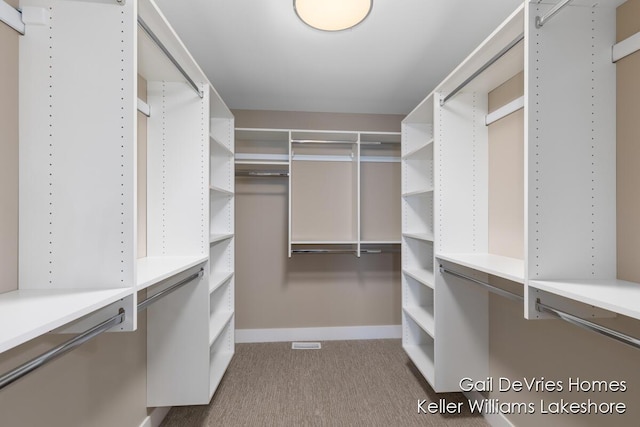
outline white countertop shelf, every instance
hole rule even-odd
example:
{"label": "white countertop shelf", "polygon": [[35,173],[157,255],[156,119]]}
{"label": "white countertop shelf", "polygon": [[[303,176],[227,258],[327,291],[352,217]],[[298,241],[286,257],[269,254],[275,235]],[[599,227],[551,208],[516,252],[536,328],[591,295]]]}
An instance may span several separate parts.
{"label": "white countertop shelf", "polygon": [[228,234],[211,234],[210,237],[210,244],[216,243],[222,241],[233,238],[235,234],[231,233],[226,233]]}
{"label": "white countertop shelf", "polygon": [[168,257],[149,257],[137,259],[137,275],[136,290],[144,289],[170,277],[197,265],[206,262],[208,258],[207,254],[199,256]]}
{"label": "white countertop shelf", "polygon": [[519,283],[524,284],[524,260],[486,253],[438,253],[435,258],[454,263],[479,271]]}
{"label": "white countertop shelf", "polygon": [[209,326],[209,344],[211,347],[218,338],[226,326],[234,315],[234,311],[222,311],[215,313],[211,316]]}
{"label": "white countertop shelf", "polygon": [[413,319],[418,326],[426,333],[433,338],[435,338],[435,326],[433,314],[429,313],[424,307],[416,306],[403,307],[404,312]]}
{"label": "white countertop shelf", "polygon": [[537,289],[574,300],[579,302],[597,307],[640,320],[640,284],[616,279],[590,279],[586,280],[562,280],[544,281],[530,280],[527,287]]}
{"label": "white countertop shelf", "polygon": [[133,292],[131,288],[116,288],[118,289],[74,290],[45,290],[29,289],[13,291],[0,294],[0,353],[10,349],[78,319],[110,304],[128,296]]}
{"label": "white countertop shelf", "polygon": [[434,273],[425,269],[402,269],[403,273],[411,277],[429,288],[434,289],[435,280]]}

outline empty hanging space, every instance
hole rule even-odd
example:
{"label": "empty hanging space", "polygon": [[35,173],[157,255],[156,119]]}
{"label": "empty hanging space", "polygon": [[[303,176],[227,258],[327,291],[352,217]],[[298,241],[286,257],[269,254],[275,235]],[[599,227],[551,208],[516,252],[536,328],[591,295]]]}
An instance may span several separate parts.
{"label": "empty hanging space", "polygon": [[524,10],[521,6],[437,88],[440,105],[436,110],[435,127],[439,140],[437,149],[439,160],[435,173],[439,190],[437,203],[439,210],[437,215],[438,245],[437,257],[480,271],[522,283],[524,279],[524,115],[522,109],[504,107],[523,96],[524,42]]}
{"label": "empty hanging space", "polygon": [[401,210],[399,204],[401,181],[400,144],[400,133],[360,133],[360,240],[362,245],[400,244],[401,234]]}
{"label": "empty hanging space", "polygon": [[357,244],[358,240],[358,137],[358,133],[320,132],[291,132],[291,179],[290,198],[291,244]]}

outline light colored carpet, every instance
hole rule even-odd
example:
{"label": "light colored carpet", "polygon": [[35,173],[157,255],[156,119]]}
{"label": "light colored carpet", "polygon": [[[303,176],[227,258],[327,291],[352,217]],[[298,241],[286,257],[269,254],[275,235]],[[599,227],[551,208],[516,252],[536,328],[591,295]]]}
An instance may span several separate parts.
{"label": "light colored carpet", "polygon": [[176,407],[172,409],[161,427],[268,426],[444,426],[474,427],[488,426],[481,416],[466,413],[446,416],[418,413],[418,400],[436,401],[442,397],[451,402],[461,402],[464,398],[462,394],[435,394],[402,350],[400,340],[369,340],[365,341],[323,341],[321,350],[292,350],[289,343],[237,344],[234,358],[209,406]]}

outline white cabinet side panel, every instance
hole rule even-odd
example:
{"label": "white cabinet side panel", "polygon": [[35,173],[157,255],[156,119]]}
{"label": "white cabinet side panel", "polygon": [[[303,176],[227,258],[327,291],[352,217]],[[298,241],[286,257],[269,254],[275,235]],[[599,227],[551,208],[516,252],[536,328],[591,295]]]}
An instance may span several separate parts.
{"label": "white cabinet side panel", "polygon": [[[209,388],[209,379],[207,375],[209,364],[209,308],[208,275],[204,276],[186,285],[148,308],[147,352],[147,405],[151,407],[202,404],[208,404]],[[167,280],[165,285],[161,284],[154,288],[160,290],[195,272],[190,270]]]}
{"label": "white cabinet side panel", "polygon": [[205,253],[208,242],[209,229],[208,210],[208,156],[209,138],[207,126],[208,102],[200,98],[190,87],[183,83],[161,82],[149,82],[148,87],[148,102],[153,113],[148,122],[148,256],[181,255],[197,255]]}
{"label": "white cabinet side panel", "polygon": [[615,10],[611,8],[566,7],[541,29],[536,29],[533,20],[548,6],[531,4],[528,11],[527,80],[525,84],[528,109],[526,115],[527,149],[527,223],[528,277],[533,279],[594,278],[615,277],[616,234],[615,197],[615,66],[611,62],[611,47],[615,42]]}
{"label": "white cabinet side panel", "polygon": [[487,141],[487,131],[483,121],[487,111],[487,95],[479,93],[459,93],[448,101],[443,107],[436,107],[435,128],[435,142],[434,153],[436,166],[435,170],[437,230],[436,252],[485,252],[487,248],[487,223],[488,219],[487,192],[487,166],[488,162]]}
{"label": "white cabinet side panel", "polygon": [[28,25],[26,35],[20,39],[20,288],[50,288],[127,287],[133,284],[135,276],[135,109],[136,94],[134,36],[136,15],[135,2],[128,2],[124,7],[114,3],[54,1],[22,1],[20,5],[45,7],[50,17],[45,25]]}

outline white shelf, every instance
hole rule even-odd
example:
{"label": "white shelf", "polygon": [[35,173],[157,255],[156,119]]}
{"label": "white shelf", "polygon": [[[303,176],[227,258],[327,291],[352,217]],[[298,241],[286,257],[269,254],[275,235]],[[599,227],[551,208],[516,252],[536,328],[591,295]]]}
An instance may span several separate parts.
{"label": "white shelf", "polygon": [[424,345],[403,345],[404,350],[417,368],[432,386],[435,384],[435,371],[433,355],[434,354],[433,345],[422,344]]}
{"label": "white shelf", "polygon": [[209,294],[211,294],[217,290],[221,286],[229,280],[234,274],[234,272],[215,272],[210,275],[209,284]]}
{"label": "white shelf", "polygon": [[433,147],[433,145],[434,139],[432,138],[423,145],[420,146],[410,151],[404,155],[403,154],[402,159],[406,159],[412,156],[429,147]]}
{"label": "white shelf", "polygon": [[[435,327],[434,318],[433,314],[429,313],[424,307],[416,306],[411,306],[409,307],[404,307],[403,309],[406,314],[411,317],[420,328],[426,333],[433,338],[435,338]],[[433,307],[430,308],[433,310]]]}
{"label": "white shelf", "polygon": [[144,289],[190,268],[206,262],[208,258],[207,255],[202,255],[198,256],[170,257],[151,257],[141,258],[137,260],[137,273],[136,290]]}
{"label": "white shelf", "polygon": [[223,143],[216,138],[213,134],[210,134],[210,141],[211,141],[224,150],[229,154],[233,155],[234,154],[233,150],[232,150]]}
{"label": "white shelf", "polygon": [[0,353],[17,346],[57,328],[76,320],[125,297],[132,293],[131,288],[121,288],[117,289],[75,290],[38,290],[34,289],[13,291],[8,293],[0,294]]}
{"label": "white shelf", "polygon": [[288,166],[290,162],[286,161],[270,161],[250,160],[236,160],[235,163],[237,165],[261,165],[266,166],[275,165]]}
{"label": "white shelf", "polygon": [[213,314],[210,319],[209,326],[209,345],[212,346],[218,338],[234,315],[234,311],[221,311]]}
{"label": "white shelf", "polygon": [[434,241],[434,237],[432,233],[403,233],[403,236],[409,238],[425,241],[429,242],[433,242]]}
{"label": "white shelf", "polygon": [[224,375],[233,357],[234,353],[233,351],[219,351],[211,356],[210,365],[210,389],[209,393],[211,398],[213,395]]}
{"label": "white shelf", "polygon": [[426,194],[433,193],[434,189],[432,188],[428,188],[430,189],[425,189],[408,192],[402,194],[403,197],[408,197],[422,195]]}
{"label": "white shelf", "polygon": [[233,238],[235,234],[231,233],[228,233],[230,234],[211,234],[210,237],[210,244],[216,243],[222,241]]}
{"label": "white shelf", "polygon": [[252,153],[236,153],[235,158],[235,163],[238,164],[289,164],[289,155],[285,153],[286,154],[274,154]]}
{"label": "white shelf", "polygon": [[568,280],[546,281],[528,281],[528,287],[537,289],[617,313],[640,320],[640,284],[616,279],[595,279],[593,280]]}
{"label": "white shelf", "polygon": [[359,243],[355,240],[341,241],[327,241],[315,240],[311,240],[309,241],[292,241],[291,244],[294,245],[344,245],[355,244]]}
{"label": "white shelf", "polygon": [[458,264],[472,269],[520,283],[524,283],[524,260],[486,253],[474,253],[452,254],[448,254],[436,254],[436,258]]}
{"label": "white shelf", "polygon": [[217,192],[228,195],[234,195],[234,192],[229,190],[224,189],[216,186],[210,185],[210,190],[216,192]]}
{"label": "white shelf", "polygon": [[360,243],[362,245],[396,245],[401,244],[401,240],[361,240]]}
{"label": "white shelf", "polygon": [[425,269],[403,269],[403,273],[411,277],[429,288],[434,289],[435,285],[435,277],[433,272]]}

